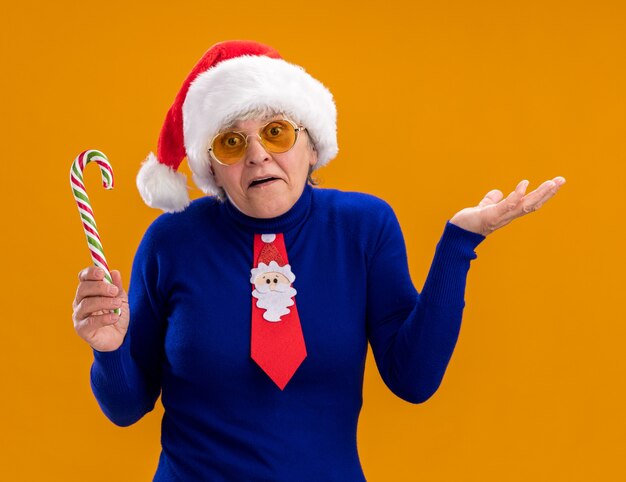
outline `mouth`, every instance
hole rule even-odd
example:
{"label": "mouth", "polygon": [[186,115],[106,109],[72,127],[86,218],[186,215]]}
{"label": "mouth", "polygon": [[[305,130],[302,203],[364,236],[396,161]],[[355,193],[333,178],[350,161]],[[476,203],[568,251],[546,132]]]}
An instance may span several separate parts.
{"label": "mouth", "polygon": [[256,179],[250,182],[249,187],[250,188],[270,183],[274,181],[279,180],[279,179],[280,178],[268,176],[270,177],[267,177]]}

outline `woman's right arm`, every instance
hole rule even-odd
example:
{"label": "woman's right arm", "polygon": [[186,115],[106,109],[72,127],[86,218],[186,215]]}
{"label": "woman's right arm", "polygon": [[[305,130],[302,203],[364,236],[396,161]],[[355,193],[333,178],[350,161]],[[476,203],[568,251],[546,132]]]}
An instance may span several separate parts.
{"label": "woman's right arm", "polygon": [[[111,273],[115,289],[105,281],[102,270],[92,267],[82,270],[79,276],[80,281],[74,303],[74,324],[77,334],[93,348],[94,360],[91,370],[91,388],[104,414],[116,425],[125,426],[134,423],[153,408],[161,389],[161,370],[163,355],[164,324],[160,304],[156,302],[156,264],[145,244],[138,249],[133,266],[132,281],[129,296],[124,291],[120,274],[117,270]],[[121,307],[119,316],[110,311]],[[130,319],[130,306],[132,306],[132,323]]]}

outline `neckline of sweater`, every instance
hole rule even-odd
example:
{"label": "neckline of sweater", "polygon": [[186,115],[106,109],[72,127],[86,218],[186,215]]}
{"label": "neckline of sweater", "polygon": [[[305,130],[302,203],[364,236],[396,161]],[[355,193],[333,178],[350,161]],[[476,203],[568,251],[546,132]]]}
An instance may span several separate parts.
{"label": "neckline of sweater", "polygon": [[287,232],[296,227],[308,217],[312,203],[313,193],[313,187],[307,183],[302,194],[298,200],[290,210],[283,214],[274,218],[270,218],[266,219],[250,217],[240,211],[234,204],[227,200],[222,204],[222,210],[224,215],[235,223],[243,230],[260,234],[268,233],[282,233]]}

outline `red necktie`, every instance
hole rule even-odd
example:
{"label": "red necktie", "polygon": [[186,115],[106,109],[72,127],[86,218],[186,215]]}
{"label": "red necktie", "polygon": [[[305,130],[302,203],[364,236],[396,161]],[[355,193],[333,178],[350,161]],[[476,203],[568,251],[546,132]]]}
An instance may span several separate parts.
{"label": "red necktie", "polygon": [[307,355],[303,336],[295,301],[296,290],[292,286],[295,276],[291,271],[282,233],[277,234],[256,234],[254,238],[253,267],[251,271],[252,301],[251,357],[262,368],[282,391],[295,372]]}

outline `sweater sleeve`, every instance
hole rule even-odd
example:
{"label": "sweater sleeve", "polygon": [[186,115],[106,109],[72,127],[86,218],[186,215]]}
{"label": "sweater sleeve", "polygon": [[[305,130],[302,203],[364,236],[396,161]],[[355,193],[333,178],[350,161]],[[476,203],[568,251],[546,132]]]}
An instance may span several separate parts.
{"label": "sweater sleeve", "polygon": [[465,230],[448,222],[437,246],[432,264],[421,294],[416,291],[410,279],[404,241],[397,219],[390,208],[368,270],[367,301],[368,336],[379,371],[386,385],[399,397],[412,403],[421,403],[433,395],[440,385],[458,337],[464,305],[465,283],[471,260],[477,258],[474,249],[485,237]]}
{"label": "sweater sleeve", "polygon": [[144,415],[153,409],[160,393],[161,381],[161,368],[164,356],[165,305],[158,293],[157,286],[159,277],[158,260],[152,248],[154,244],[149,230],[137,252],[134,260],[129,291],[130,325],[123,343],[117,350],[110,352],[99,352],[94,349],[94,359],[91,369],[91,384],[92,390],[103,412],[116,425],[127,426],[136,422]]}

